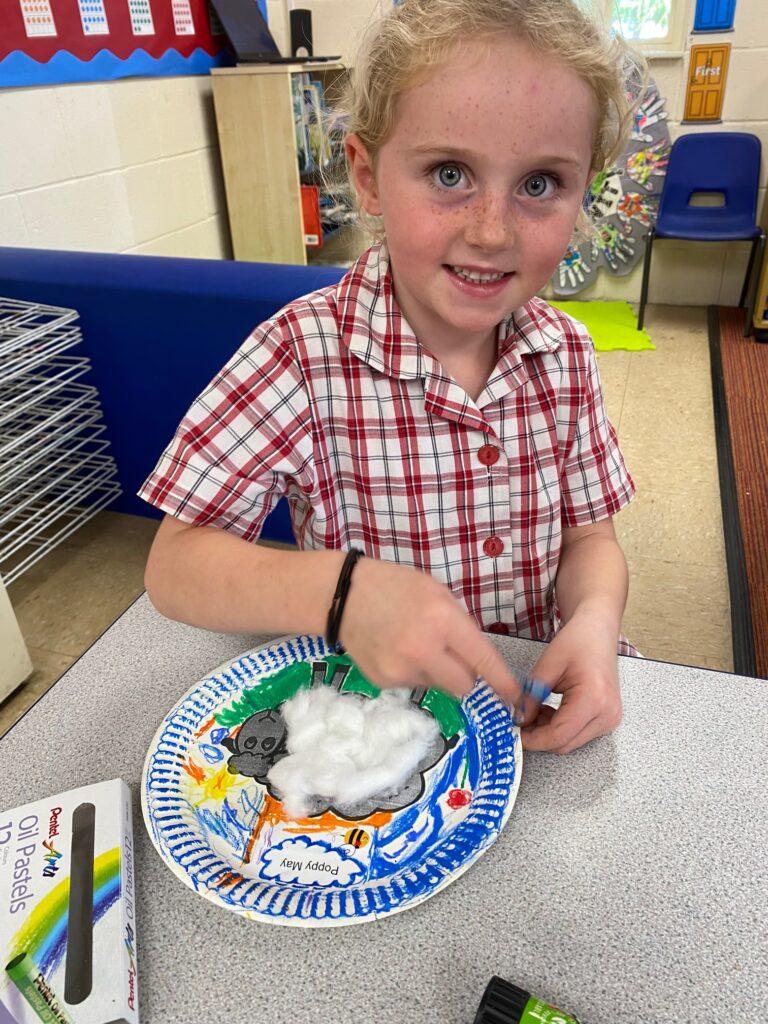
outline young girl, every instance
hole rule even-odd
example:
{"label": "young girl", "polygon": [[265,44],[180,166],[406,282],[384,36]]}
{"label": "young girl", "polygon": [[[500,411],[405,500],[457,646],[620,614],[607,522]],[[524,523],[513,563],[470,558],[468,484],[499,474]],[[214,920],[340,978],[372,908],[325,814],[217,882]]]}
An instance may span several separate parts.
{"label": "young girl", "polygon": [[[546,708],[522,732],[527,749],[568,752],[617,726],[621,716],[616,650],[627,587],[626,565],[610,520],[634,491],[605,413],[592,343],[583,327],[536,298],[567,250],[589,181],[622,146],[629,111],[622,44],[606,39],[571,0],[404,0],[375,26],[359,54],[345,101],[347,163],[363,218],[376,224],[382,240],[366,252],[337,285],[301,298],[258,327],[188,412],[141,495],[168,514],[158,532],[146,572],[147,591],[160,612],[192,624],[224,631],[329,634],[342,643],[367,677],[380,686],[437,686],[462,696],[480,675],[512,703],[520,688],[483,630],[551,641],[533,671],[564,697],[559,711]],[[256,545],[264,520],[282,494],[288,496],[299,552]]]}

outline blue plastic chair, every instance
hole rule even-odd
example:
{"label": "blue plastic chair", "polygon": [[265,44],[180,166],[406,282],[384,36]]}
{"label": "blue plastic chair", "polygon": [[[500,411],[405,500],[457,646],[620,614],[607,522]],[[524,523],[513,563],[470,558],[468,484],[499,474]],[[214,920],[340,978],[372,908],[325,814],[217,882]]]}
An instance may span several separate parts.
{"label": "blue plastic chair", "polygon": [[[752,240],[752,247],[739,303],[742,308],[747,300],[745,335],[750,334],[760,266],[765,246],[765,231],[757,224],[757,206],[761,153],[761,141],[752,133],[708,132],[681,136],[672,145],[655,228],[648,231],[637,329],[642,329],[647,298],[653,243],[656,238],[671,238],[695,241],[719,241]],[[720,193],[724,204],[717,206],[691,205],[691,198],[698,193]],[[755,266],[758,271],[750,288]]]}

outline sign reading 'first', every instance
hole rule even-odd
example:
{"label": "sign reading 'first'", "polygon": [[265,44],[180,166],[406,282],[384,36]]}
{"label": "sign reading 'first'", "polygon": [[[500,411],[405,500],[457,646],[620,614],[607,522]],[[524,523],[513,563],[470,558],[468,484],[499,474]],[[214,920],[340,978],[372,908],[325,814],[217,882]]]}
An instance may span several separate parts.
{"label": "sign reading 'first'", "polygon": [[731,48],[731,44],[715,43],[707,45],[699,45],[691,47],[684,118],[684,122],[717,122],[721,120],[725,88]]}

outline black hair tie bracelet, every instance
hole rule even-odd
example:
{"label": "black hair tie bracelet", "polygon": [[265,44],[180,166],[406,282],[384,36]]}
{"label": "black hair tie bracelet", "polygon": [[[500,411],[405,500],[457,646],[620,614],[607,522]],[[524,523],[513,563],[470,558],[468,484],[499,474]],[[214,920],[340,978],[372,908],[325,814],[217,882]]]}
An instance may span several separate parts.
{"label": "black hair tie bracelet", "polygon": [[328,613],[326,631],[326,639],[333,652],[339,654],[344,654],[344,647],[339,641],[339,635],[342,618],[350,587],[352,572],[359,559],[364,556],[364,551],[354,548],[347,553],[339,575],[331,606]]}

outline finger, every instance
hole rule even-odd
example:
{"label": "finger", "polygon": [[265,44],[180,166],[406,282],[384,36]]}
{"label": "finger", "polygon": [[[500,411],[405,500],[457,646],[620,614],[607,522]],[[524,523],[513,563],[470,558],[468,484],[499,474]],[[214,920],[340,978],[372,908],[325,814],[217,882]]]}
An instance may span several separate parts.
{"label": "finger", "polygon": [[601,726],[599,718],[595,718],[575,737],[565,746],[550,751],[556,754],[570,754],[586,745],[593,740],[611,731],[604,723]]}
{"label": "finger", "polygon": [[428,672],[421,673],[427,686],[435,687],[461,699],[470,693],[474,687],[476,679],[476,675],[468,665],[452,650],[448,650],[433,661]]}
{"label": "finger", "polygon": [[529,725],[534,721],[543,702],[550,696],[552,689],[550,685],[527,674],[521,674],[518,679],[522,686],[522,694],[516,703],[513,720],[515,725]]}
{"label": "finger", "polygon": [[588,728],[596,717],[593,712],[588,700],[574,700],[564,704],[547,720],[538,719],[535,724],[522,730],[523,748],[532,751],[548,751],[552,752],[566,749],[584,731]]}
{"label": "finger", "polygon": [[561,747],[554,748],[549,752],[559,754],[569,754],[582,747],[598,737],[605,735],[613,731],[614,727],[607,718],[597,715],[581,731],[566,744]]}
{"label": "finger", "polygon": [[492,642],[469,615],[464,614],[454,628],[451,638],[450,650],[453,656],[464,664],[475,679],[482,678],[506,703],[514,706],[522,694],[522,686]]}
{"label": "finger", "polygon": [[601,734],[599,728],[593,728],[593,723],[597,719],[591,719],[586,726],[573,735],[569,736],[566,742],[561,742],[556,730],[556,711],[551,723],[543,725],[537,721],[533,727],[524,727],[521,731],[522,748],[528,752],[542,752],[558,754],[564,754],[569,753],[590,741],[594,737]]}
{"label": "finger", "polygon": [[522,694],[522,686],[496,648],[468,618],[467,623],[472,626],[472,643],[465,645],[458,643],[454,647],[463,651],[462,657],[476,677],[482,677],[508,705],[516,705]]}
{"label": "finger", "polygon": [[556,712],[556,709],[549,705],[544,704],[538,707],[535,712],[530,721],[526,722],[524,727],[523,734],[525,729],[529,729],[535,724],[542,726],[550,720]]}

